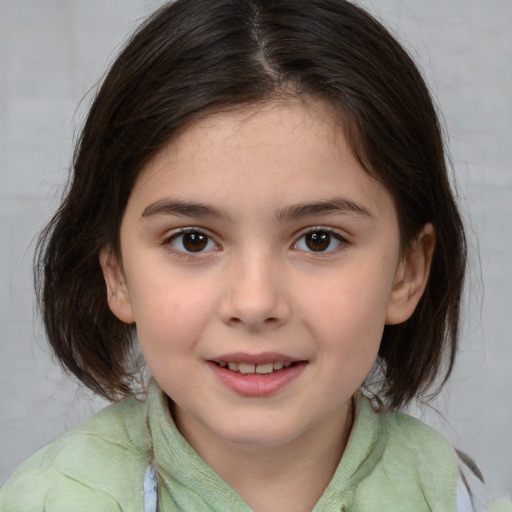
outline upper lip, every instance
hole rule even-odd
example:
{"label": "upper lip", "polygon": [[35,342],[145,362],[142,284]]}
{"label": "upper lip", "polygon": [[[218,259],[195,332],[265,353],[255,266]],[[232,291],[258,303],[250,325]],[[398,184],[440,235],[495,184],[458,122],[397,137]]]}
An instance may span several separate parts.
{"label": "upper lip", "polygon": [[273,362],[297,362],[304,361],[303,359],[299,359],[291,356],[275,352],[268,352],[256,354],[251,354],[238,352],[236,353],[228,353],[209,359],[215,363],[222,362],[233,362],[258,365]]}

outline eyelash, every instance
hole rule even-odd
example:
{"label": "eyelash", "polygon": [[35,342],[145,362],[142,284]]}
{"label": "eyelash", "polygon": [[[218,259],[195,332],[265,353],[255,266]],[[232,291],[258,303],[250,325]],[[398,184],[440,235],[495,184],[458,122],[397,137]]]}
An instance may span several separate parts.
{"label": "eyelash", "polygon": [[[178,256],[191,260],[219,248],[219,246],[209,234],[200,228],[191,227],[182,229],[173,233],[163,241],[163,245],[167,247],[169,251]],[[300,235],[292,245],[292,249],[319,256],[328,255],[342,249],[349,241],[337,231],[327,227],[317,226],[308,228],[300,233]],[[309,247],[305,249],[298,247],[301,241],[309,235],[322,235],[318,241],[321,243],[325,240],[325,235],[327,235],[327,249],[332,245],[334,239],[338,245],[333,249],[315,251]],[[206,246],[197,251],[189,251],[183,245],[183,238],[180,244],[184,247],[184,251],[173,246],[173,242],[188,234],[195,235],[199,237],[197,241],[199,244],[204,241]],[[212,242],[216,247],[207,249]]]}
{"label": "eyelash", "polygon": [[[337,231],[332,228],[319,226],[314,226],[316,227],[308,228],[303,231],[295,243],[294,241],[293,247],[297,250],[303,251],[309,254],[313,254],[319,256],[329,255],[343,249],[348,244],[348,240]],[[338,244],[334,249],[316,251],[309,248],[310,250],[298,248],[300,241],[309,235],[316,235],[314,234],[328,235],[328,244],[327,249],[332,244],[333,238]]]}
{"label": "eyelash", "polygon": [[[206,248],[211,243],[215,244],[215,249],[219,249],[218,245],[210,235],[203,230],[199,228],[190,227],[181,229],[173,233],[163,241],[163,245],[167,247],[173,254],[190,260],[209,252],[214,249],[210,249],[206,251],[203,249],[196,251],[189,251],[184,248],[186,250],[180,250],[173,246],[173,242],[179,240],[179,238],[189,234],[206,238]],[[181,243],[183,246],[183,238]]]}

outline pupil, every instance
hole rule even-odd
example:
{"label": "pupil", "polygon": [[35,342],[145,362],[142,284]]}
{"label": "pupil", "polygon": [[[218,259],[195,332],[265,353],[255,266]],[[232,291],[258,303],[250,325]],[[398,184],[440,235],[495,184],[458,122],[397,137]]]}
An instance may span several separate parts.
{"label": "pupil", "polygon": [[330,234],[325,232],[319,232],[315,233],[311,233],[306,236],[306,244],[309,249],[313,251],[323,251],[328,248],[330,244],[331,238]]}
{"label": "pupil", "polygon": [[185,233],[183,236],[183,245],[187,251],[192,252],[198,252],[204,249],[207,245],[208,241],[208,237],[200,233]]}

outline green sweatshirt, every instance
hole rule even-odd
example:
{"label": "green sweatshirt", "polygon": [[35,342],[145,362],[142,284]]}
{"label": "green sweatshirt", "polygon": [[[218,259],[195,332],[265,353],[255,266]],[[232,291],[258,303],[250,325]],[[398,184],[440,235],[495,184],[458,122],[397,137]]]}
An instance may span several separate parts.
{"label": "green sweatshirt", "polygon": [[[249,507],[195,452],[178,431],[169,413],[163,393],[154,381],[149,386],[147,401],[143,402],[130,397],[102,410],[77,428],[67,433],[29,458],[0,490],[0,512],[141,512],[143,508],[143,477],[150,461],[159,474],[159,511],[164,512],[231,512],[250,512]],[[455,510],[458,463],[453,449],[438,433],[410,416],[395,412],[375,414],[367,400],[359,394],[356,404],[354,425],[344,454],[330,483],[314,508],[314,512],[340,511],[355,512],[449,512]]]}

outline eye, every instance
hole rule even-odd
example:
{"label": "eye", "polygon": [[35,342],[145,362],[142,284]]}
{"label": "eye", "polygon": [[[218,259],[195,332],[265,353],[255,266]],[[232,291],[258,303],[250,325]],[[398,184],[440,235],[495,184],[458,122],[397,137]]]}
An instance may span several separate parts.
{"label": "eye", "polygon": [[341,235],[328,229],[317,228],[302,235],[293,246],[294,249],[310,252],[325,253],[334,251],[347,242]]}
{"label": "eye", "polygon": [[205,233],[199,230],[193,229],[183,230],[171,236],[166,243],[172,247],[176,251],[180,253],[199,253],[214,250],[218,248],[218,245]]}

